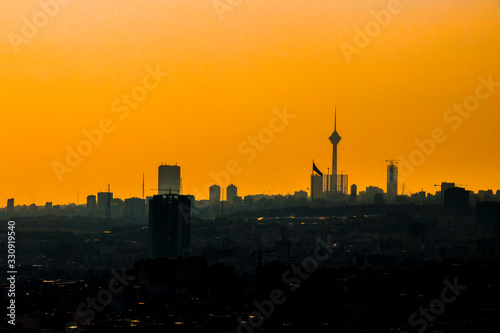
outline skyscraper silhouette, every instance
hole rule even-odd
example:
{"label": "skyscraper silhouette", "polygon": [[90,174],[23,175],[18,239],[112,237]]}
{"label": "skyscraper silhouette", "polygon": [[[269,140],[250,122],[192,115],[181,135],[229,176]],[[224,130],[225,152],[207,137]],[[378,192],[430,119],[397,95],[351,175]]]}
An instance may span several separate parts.
{"label": "skyscraper silhouette", "polygon": [[87,196],[87,201],[86,206],[87,212],[89,216],[94,216],[96,212],[97,208],[97,204],[96,197],[95,195],[91,195]]}
{"label": "skyscraper silhouette", "polygon": [[398,189],[398,166],[396,165],[396,161],[392,160],[388,160],[389,164],[387,167],[387,198],[388,202],[392,203],[396,200]]}
{"label": "skyscraper silhouette", "polygon": [[356,184],[352,184],[351,187],[349,202],[351,204],[355,204],[357,200],[357,186]]}
{"label": "skyscraper silhouette", "polygon": [[220,203],[221,199],[221,187],[215,184],[209,187],[209,201],[211,204],[215,204]]}
{"label": "skyscraper silhouette", "polygon": [[229,184],[231,185],[227,186],[226,193],[226,199],[228,203],[233,204],[237,196],[237,187],[233,184]]}
{"label": "skyscraper silhouette", "polygon": [[175,165],[160,165],[158,171],[158,194],[166,194],[170,193],[177,194],[181,194],[181,178],[180,173],[181,171],[179,166]]}
{"label": "skyscraper silhouette", "polygon": [[98,192],[97,195],[97,209],[100,217],[104,217],[107,215],[108,209],[108,197],[109,199],[109,206],[111,206],[111,201],[113,198],[113,193],[109,192],[109,188],[107,192]]}
{"label": "skyscraper silhouette", "polygon": [[14,213],[14,198],[11,198],[7,200],[7,214],[10,216],[8,217],[12,217]]}
{"label": "skyscraper silhouette", "polygon": [[457,187],[450,187],[445,190],[444,195],[444,207],[446,211],[450,214],[458,216],[467,214],[469,209],[470,199],[470,191],[465,190],[465,188]]}
{"label": "skyscraper silhouette", "polygon": [[190,216],[191,202],[187,196],[175,194],[164,194],[162,195],[155,195],[149,204],[149,230],[151,253],[153,259],[161,257],[176,258],[181,255],[186,255],[190,244]]}

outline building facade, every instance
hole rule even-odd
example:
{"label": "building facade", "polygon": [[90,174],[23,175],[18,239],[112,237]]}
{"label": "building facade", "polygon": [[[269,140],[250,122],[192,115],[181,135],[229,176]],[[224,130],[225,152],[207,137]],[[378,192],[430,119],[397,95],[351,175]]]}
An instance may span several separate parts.
{"label": "building facade", "polygon": [[182,255],[188,255],[190,243],[190,224],[191,202],[187,196],[175,194],[164,194],[162,195],[155,195],[149,204],[149,224],[150,252],[153,259],[164,257],[174,259]]}

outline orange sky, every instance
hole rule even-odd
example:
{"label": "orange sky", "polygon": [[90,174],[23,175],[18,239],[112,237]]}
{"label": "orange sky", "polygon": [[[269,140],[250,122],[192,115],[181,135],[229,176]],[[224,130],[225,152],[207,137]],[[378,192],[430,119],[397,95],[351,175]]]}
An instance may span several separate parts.
{"label": "orange sky", "polygon": [[[162,162],[181,165],[184,191],[203,193],[205,185],[213,183],[208,173],[224,170],[228,161],[237,160],[241,169],[229,180],[238,186],[240,195],[265,192],[282,193],[308,188],[312,158],[324,173],[331,162],[331,145],[328,140],[333,128],[333,108],[337,104],[339,133],[343,138],[339,146],[339,169],[349,173],[349,184],[356,183],[361,190],[370,185],[385,187],[385,160],[409,156],[417,147],[414,141],[430,138],[434,128],[442,128],[448,137],[405,181],[407,191],[434,190],[432,185],[444,180],[465,184],[468,189],[500,189],[499,118],[500,86],[456,129],[442,119],[445,111],[474,93],[480,76],[500,82],[500,0],[401,0],[399,11],[348,63],[340,46],[343,42],[353,45],[357,27],[362,29],[374,19],[370,12],[388,9],[390,1],[320,0],[244,0],[220,18],[211,0],[183,1],[150,0],[68,1],[29,38],[14,49],[12,35],[22,36],[23,16],[30,22],[41,9],[38,1],[0,1],[0,108],[2,115],[0,138],[0,206],[5,206],[7,198],[14,197],[17,204],[76,202],[78,190],[82,204],[87,196],[105,188],[109,182],[116,197],[141,196],[142,171],[146,178],[146,195],[152,195],[157,185],[157,166]],[[64,173],[60,182],[53,168],[53,162],[65,163],[67,145],[74,149],[85,137],[81,131],[98,128],[102,119],[110,119],[114,128],[71,173]],[[169,74],[124,120],[110,108],[113,102],[143,83],[147,70],[158,66]],[[297,116],[249,162],[237,147],[270,124],[276,108]]]}

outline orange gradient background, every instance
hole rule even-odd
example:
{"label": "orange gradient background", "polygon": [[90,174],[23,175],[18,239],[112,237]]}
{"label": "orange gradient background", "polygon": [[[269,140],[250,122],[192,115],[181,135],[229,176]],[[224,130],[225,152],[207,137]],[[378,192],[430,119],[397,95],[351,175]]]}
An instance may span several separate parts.
{"label": "orange gradient background", "polygon": [[[386,160],[407,156],[416,148],[415,139],[429,138],[433,128],[442,127],[449,137],[405,182],[407,192],[436,191],[433,185],[445,180],[465,184],[469,190],[500,189],[499,118],[500,88],[454,131],[443,120],[443,112],[474,92],[479,77],[491,75],[500,82],[500,0],[439,0],[401,1],[401,12],[348,64],[339,46],[343,42],[353,44],[356,26],[362,28],[372,19],[369,11],[386,9],[389,1],[321,0],[245,0],[220,20],[211,0],[184,1],[134,0],[74,0],[63,6],[58,14],[16,53],[9,41],[9,32],[20,34],[23,16],[30,19],[40,8],[37,1],[16,1],[0,0],[0,108],[1,112],[0,151],[0,206],[5,206],[7,198],[14,197],[17,204],[44,204],[47,200],[59,204],[80,201],[110,185],[115,197],[141,196],[143,171],[146,179],[146,195],[152,195],[157,185],[157,167],[161,162],[181,165],[184,194],[213,183],[208,173],[224,170],[227,161],[241,161],[242,172],[230,179],[239,189],[239,195],[259,193],[286,193],[308,188],[312,158],[324,173],[331,164],[331,145],[328,140],[333,128],[333,109],[337,105],[340,136],[338,170],[349,173],[349,184],[356,183],[359,191],[370,185],[385,187]],[[52,161],[64,162],[67,146],[75,147],[84,137],[81,131],[96,128],[103,117],[112,119],[117,128],[60,182],[52,168]],[[169,77],[123,121],[111,109],[112,102],[141,83],[147,68],[157,65],[169,72]],[[239,144],[269,125],[274,110],[285,108],[296,117],[250,164],[237,152]]]}

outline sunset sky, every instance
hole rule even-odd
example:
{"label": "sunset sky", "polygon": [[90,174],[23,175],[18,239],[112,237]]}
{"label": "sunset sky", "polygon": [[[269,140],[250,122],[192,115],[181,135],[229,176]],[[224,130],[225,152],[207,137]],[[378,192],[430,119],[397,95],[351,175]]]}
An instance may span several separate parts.
{"label": "sunset sky", "polygon": [[[437,127],[448,137],[404,180],[407,192],[432,191],[440,181],[453,181],[471,190],[500,189],[500,115],[500,84],[459,124],[444,120],[447,110],[476,94],[481,77],[500,83],[500,0],[401,0],[397,13],[389,19],[348,62],[341,48],[342,42],[354,46],[357,32],[375,19],[371,12],[387,11],[392,0],[244,0],[223,14],[215,9],[213,0],[67,0],[27,39],[25,22],[33,22],[42,9],[39,4],[52,1],[0,0],[0,108],[2,116],[0,136],[0,207],[12,196],[18,204],[64,204],[77,201],[77,191],[83,204],[87,195],[106,190],[108,182],[115,197],[141,196],[143,171],[146,183],[146,195],[152,195],[157,187],[157,166],[163,163],[180,165],[184,192],[203,200],[206,186],[214,183],[209,173],[224,171],[229,161],[238,161],[240,171],[229,180],[238,187],[240,195],[263,193],[286,193],[309,188],[312,159],[324,173],[331,164],[331,145],[328,139],[333,130],[334,109],[337,105],[337,129],[342,137],[338,153],[338,170],[349,174],[349,186],[354,182],[360,191],[370,185],[386,188],[386,159],[407,159],[418,147],[414,140],[430,139]],[[87,132],[99,127],[104,118],[114,126],[78,165],[58,179],[53,163],[66,164],[67,147],[76,148]],[[155,68],[170,73],[127,115],[113,111],[113,102],[147,81],[151,87],[156,81],[145,78]],[[257,136],[283,109],[295,116],[250,160],[238,147],[248,144],[248,136]],[[13,35],[25,38],[15,46]]]}

